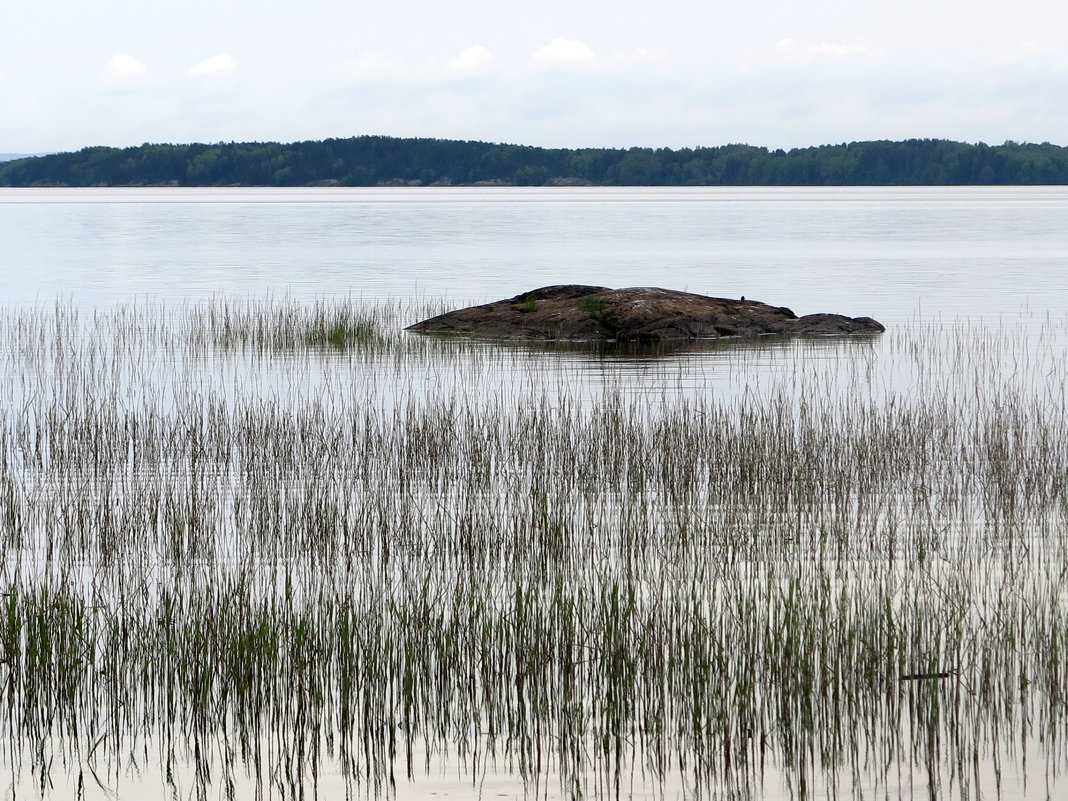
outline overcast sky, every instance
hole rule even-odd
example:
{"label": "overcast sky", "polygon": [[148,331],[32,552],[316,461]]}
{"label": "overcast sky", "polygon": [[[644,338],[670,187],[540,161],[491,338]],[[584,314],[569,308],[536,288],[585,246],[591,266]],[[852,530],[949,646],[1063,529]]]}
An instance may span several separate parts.
{"label": "overcast sky", "polygon": [[895,0],[732,0],[650,0],[506,2],[485,0],[383,0],[373,3],[336,0],[192,0],[168,3],[122,0],[13,0],[0,15],[0,152],[37,152],[150,142],[293,140],[372,134],[473,139],[550,146],[696,146],[739,142],[783,148],[868,139],[930,137],[996,143],[1006,140],[1068,142],[1068,3],[1052,0]]}

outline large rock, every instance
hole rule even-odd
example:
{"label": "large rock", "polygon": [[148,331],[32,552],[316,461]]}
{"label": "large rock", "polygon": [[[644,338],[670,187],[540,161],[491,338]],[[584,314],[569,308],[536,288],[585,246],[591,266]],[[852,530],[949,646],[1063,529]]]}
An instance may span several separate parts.
{"label": "large rock", "polygon": [[836,314],[813,314],[799,317],[789,309],[746,299],[734,300],[650,287],[614,289],[599,286],[561,285],[545,287],[492,303],[452,311],[411,325],[408,330],[424,333],[461,334],[508,340],[655,341],[726,337],[748,337],[772,334],[809,334],[836,335],[883,332],[884,326],[869,317],[853,318]]}

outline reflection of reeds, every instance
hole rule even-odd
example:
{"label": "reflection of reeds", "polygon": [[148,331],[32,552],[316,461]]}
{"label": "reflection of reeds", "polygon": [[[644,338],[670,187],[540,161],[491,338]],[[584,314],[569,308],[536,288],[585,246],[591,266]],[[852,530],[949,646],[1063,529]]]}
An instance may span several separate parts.
{"label": "reflection of reeds", "polygon": [[[248,771],[262,787],[293,795],[330,763],[368,792],[389,792],[396,772],[418,775],[420,754],[445,755],[475,771],[489,757],[532,785],[555,773],[569,794],[617,789],[634,775],[758,793],[765,771],[780,770],[800,796],[817,782],[880,785],[911,766],[972,791],[977,759],[1038,744],[1058,764],[1066,717],[1068,418],[1055,339],[936,325],[842,356],[833,345],[777,344],[766,386],[719,398],[665,386],[656,398],[616,386],[577,398],[575,388],[596,362],[570,361],[556,371],[522,372],[543,362],[525,351],[403,344],[397,309],[322,302],[308,308],[217,304],[176,313],[142,307],[86,316],[68,308],[11,314],[3,321],[5,414],[0,435],[0,540],[5,546],[0,603],[1,755],[19,769],[120,776],[142,755],[189,769],[197,784],[238,782]],[[372,321],[376,334],[339,355],[318,338],[342,317]],[[744,379],[755,350],[711,353]],[[294,388],[286,379],[339,370]],[[371,379],[386,374],[391,395]]]}

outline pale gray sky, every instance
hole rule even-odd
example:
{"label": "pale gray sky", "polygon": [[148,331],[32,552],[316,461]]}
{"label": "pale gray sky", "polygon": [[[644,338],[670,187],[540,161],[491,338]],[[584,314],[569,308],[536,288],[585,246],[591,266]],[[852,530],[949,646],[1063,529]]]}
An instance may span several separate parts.
{"label": "pale gray sky", "polygon": [[319,139],[368,133],[503,141],[546,146],[695,146],[740,142],[784,148],[864,139],[930,137],[997,143],[1007,140],[1068,142],[1068,4],[1052,0],[1018,0],[1012,3],[954,0],[751,0],[745,3],[684,0],[590,2],[563,0],[516,4],[478,0],[391,0],[372,4],[331,0],[196,0],[166,4],[120,0],[53,0],[34,4],[13,0],[4,12],[0,53],[0,152],[34,152],[156,142]]}

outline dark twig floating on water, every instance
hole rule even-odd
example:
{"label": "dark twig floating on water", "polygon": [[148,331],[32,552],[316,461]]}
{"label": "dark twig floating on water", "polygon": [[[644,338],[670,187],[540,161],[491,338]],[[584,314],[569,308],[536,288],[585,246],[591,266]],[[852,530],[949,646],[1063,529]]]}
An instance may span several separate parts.
{"label": "dark twig floating on water", "polygon": [[959,671],[954,670],[950,671],[925,673],[907,674],[901,675],[899,681],[905,681],[931,679],[944,679],[953,677],[959,675]]}
{"label": "dark twig floating on water", "polygon": [[749,337],[773,334],[851,335],[879,333],[886,329],[870,317],[849,317],[838,314],[812,314],[799,317],[791,309],[751,300],[721,298],[653,287],[614,289],[600,286],[560,285],[544,287],[499,301],[449,312],[414,324],[407,329],[421,333],[462,334],[498,339],[524,340],[623,341],[655,341],[731,337]]}

